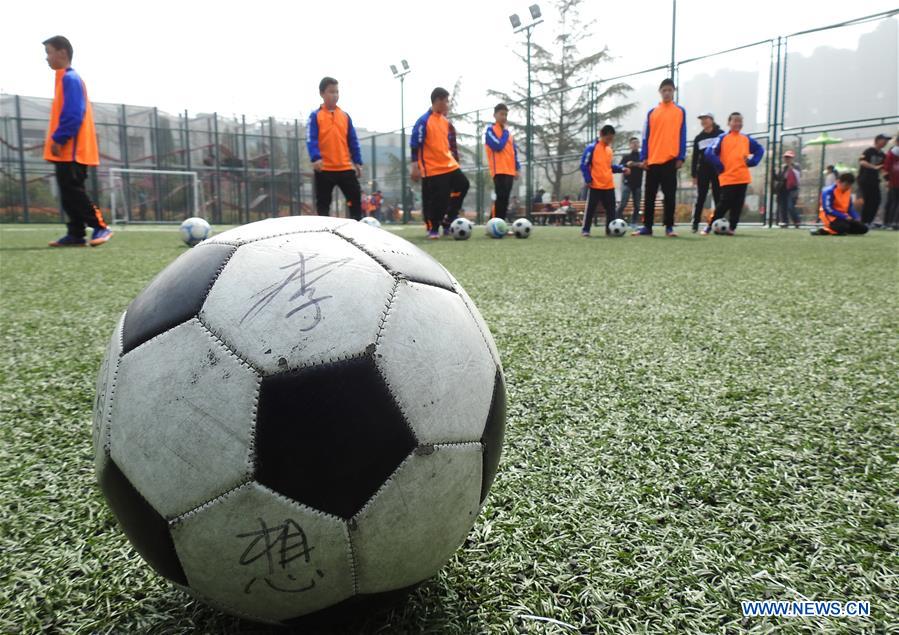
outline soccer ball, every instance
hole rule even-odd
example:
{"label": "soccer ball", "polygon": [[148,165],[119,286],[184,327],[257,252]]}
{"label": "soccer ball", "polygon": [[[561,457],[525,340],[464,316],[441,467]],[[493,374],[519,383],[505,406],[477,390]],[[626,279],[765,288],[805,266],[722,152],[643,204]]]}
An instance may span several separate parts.
{"label": "soccer ball", "polygon": [[486,223],[485,230],[487,236],[498,239],[506,236],[508,232],[508,225],[505,220],[498,218],[492,218]]}
{"label": "soccer ball", "polygon": [[517,238],[527,238],[530,236],[533,226],[531,222],[524,218],[519,218],[513,222],[512,226],[514,234]]}
{"label": "soccer ball", "polygon": [[455,240],[466,240],[470,238],[474,227],[472,222],[465,218],[459,217],[452,222],[449,229],[450,233]]}
{"label": "soccer ball", "polygon": [[712,222],[712,230],[715,234],[722,235],[727,233],[730,228],[729,221],[725,218],[721,217]]}
{"label": "soccer ball", "polygon": [[292,624],[303,615],[339,616],[358,601],[377,605],[435,574],[465,540],[495,478],[504,434],[505,390],[501,363],[489,329],[463,288],[437,261],[399,236],[351,220],[316,216],[268,219],[229,230],[180,255],[133,300],[117,323],[98,377],[93,426],[96,471],[102,491],[129,540],[153,569],[191,594],[233,614],[268,623]]}
{"label": "soccer ball", "polygon": [[623,236],[627,233],[628,229],[628,224],[623,219],[617,218],[611,221],[608,226],[609,231],[609,235],[615,237],[619,237]]}
{"label": "soccer ball", "polygon": [[212,229],[208,222],[202,218],[198,217],[191,217],[184,220],[180,226],[181,237],[184,243],[191,247],[195,246],[213,234]]}
{"label": "soccer ball", "polygon": [[369,217],[363,217],[358,221],[364,224],[368,225],[372,227],[379,228],[381,227],[381,223],[376,218],[368,216]]}

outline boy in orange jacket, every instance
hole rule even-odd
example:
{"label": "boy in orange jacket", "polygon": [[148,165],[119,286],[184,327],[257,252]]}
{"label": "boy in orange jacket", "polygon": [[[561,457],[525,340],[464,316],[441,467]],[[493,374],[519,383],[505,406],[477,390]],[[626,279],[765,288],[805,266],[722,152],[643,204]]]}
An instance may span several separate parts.
{"label": "boy in orange jacket", "polygon": [[[99,166],[99,154],[92,109],[84,82],[71,65],[74,50],[68,39],[62,36],[54,36],[44,41],[47,63],[56,73],[55,91],[44,149],[44,159],[54,164],[56,180],[59,187],[62,206],[68,218],[66,235],[50,243],[50,247],[79,247],[87,245],[98,246],[108,241],[113,234],[106,224],[99,209],[88,196],[84,186],[87,176],[88,166]],[[94,229],[90,241],[85,239],[85,225]]]}

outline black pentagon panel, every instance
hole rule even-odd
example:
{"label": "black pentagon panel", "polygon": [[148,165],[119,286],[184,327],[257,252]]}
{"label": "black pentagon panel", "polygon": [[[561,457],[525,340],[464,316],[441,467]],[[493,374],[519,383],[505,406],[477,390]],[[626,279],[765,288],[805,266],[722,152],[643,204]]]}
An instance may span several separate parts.
{"label": "black pentagon panel", "polygon": [[483,503],[495,478],[500,459],[504,437],[506,413],[506,394],[503,373],[498,370],[496,375],[493,396],[490,409],[481,442],[484,446],[483,459],[482,482],[480,501]]}
{"label": "black pentagon panel", "polygon": [[123,353],[126,353],[155,336],[186,321],[198,313],[214,280],[237,247],[224,244],[207,244],[190,250],[181,255],[153,279],[145,289],[132,301],[127,310],[123,331]]}
{"label": "black pentagon panel", "polygon": [[368,594],[359,594],[320,611],[301,617],[285,620],[283,624],[301,632],[336,632],[332,629],[339,628],[339,632],[368,633],[383,629],[387,611],[400,607],[421,583],[390,591]]}
{"label": "black pentagon panel", "polygon": [[144,559],[157,573],[170,580],[184,586],[189,586],[182,566],[177,556],[167,522],[139,493],[121,471],[112,459],[107,459],[98,476],[99,484],[115,516],[129,540]]}
{"label": "black pentagon panel", "polygon": [[415,438],[370,357],[363,357],[264,378],[261,385],[257,414],[256,442],[257,458],[256,481],[302,504],[348,519],[362,507],[417,444]]}

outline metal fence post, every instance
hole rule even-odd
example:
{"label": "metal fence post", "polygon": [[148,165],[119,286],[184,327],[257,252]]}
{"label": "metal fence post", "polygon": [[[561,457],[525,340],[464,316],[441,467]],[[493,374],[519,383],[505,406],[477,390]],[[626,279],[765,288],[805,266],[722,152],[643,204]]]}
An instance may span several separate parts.
{"label": "metal fence post", "polygon": [[22,128],[22,117],[21,112],[20,95],[15,95],[16,122],[18,146],[20,181],[23,210],[23,222],[28,223],[30,218],[29,211],[29,200],[27,182],[27,175],[25,166],[24,143]]}
{"label": "metal fence post", "polygon": [[245,115],[241,115],[242,129],[241,133],[242,141],[243,162],[244,170],[244,198],[243,196],[244,217],[243,222],[250,223],[250,207],[249,207],[251,191],[251,185],[249,171],[249,157],[247,147],[247,140],[246,119]]}
{"label": "metal fence post", "polygon": [[220,154],[219,135],[217,111],[213,115],[214,149],[213,157],[214,161],[215,197],[214,195],[213,219],[215,223],[222,223],[222,202],[221,185],[220,162]]}
{"label": "metal fence post", "polygon": [[302,148],[300,140],[300,136],[298,120],[294,119],[294,125],[296,140],[295,149],[296,157],[297,191],[298,214],[302,214],[303,194],[303,183],[301,165]]}
{"label": "metal fence post", "polygon": [[274,117],[269,117],[270,157],[269,155],[270,178],[270,193],[271,203],[270,205],[272,217],[278,217],[279,209],[277,198],[276,179],[276,172],[274,163],[275,155]]}
{"label": "metal fence post", "polygon": [[476,170],[475,174],[476,184],[476,216],[478,224],[483,222],[483,190],[482,167],[482,151],[480,141],[480,131],[482,125],[480,115],[480,109],[476,113],[475,146],[475,156]]}

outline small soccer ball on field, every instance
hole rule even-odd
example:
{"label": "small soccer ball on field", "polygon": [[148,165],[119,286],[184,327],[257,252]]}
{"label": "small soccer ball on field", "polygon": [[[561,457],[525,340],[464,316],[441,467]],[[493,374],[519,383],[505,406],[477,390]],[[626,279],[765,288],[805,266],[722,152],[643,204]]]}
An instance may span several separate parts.
{"label": "small soccer ball on field", "polygon": [[180,229],[181,236],[184,243],[191,247],[195,246],[212,235],[213,231],[209,223],[201,217],[191,217],[182,222]]}
{"label": "small soccer ball on field", "polygon": [[531,234],[533,226],[529,219],[521,218],[513,222],[512,227],[516,238],[528,238]]}
{"label": "small soccer ball on field", "polygon": [[362,217],[359,222],[368,225],[372,227],[379,228],[381,227],[381,223],[376,218],[372,217]]}
{"label": "small soccer ball on field", "polygon": [[618,237],[623,236],[627,233],[628,229],[628,224],[624,220],[619,218],[611,221],[608,226],[609,230],[609,235],[614,237]]}
{"label": "small soccer ball on field", "polygon": [[470,238],[473,231],[474,226],[472,222],[465,218],[460,218],[455,219],[450,225],[449,231],[452,237],[456,240],[466,240]]}
{"label": "small soccer ball on field", "polygon": [[729,221],[724,218],[720,218],[715,220],[712,224],[712,229],[713,233],[720,235],[725,234],[729,231],[730,227]]}
{"label": "small soccer ball on field", "polygon": [[508,224],[502,218],[491,218],[486,224],[485,229],[486,235],[492,238],[500,239],[506,236],[509,230]]}

